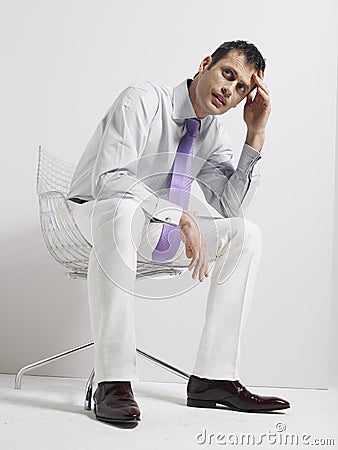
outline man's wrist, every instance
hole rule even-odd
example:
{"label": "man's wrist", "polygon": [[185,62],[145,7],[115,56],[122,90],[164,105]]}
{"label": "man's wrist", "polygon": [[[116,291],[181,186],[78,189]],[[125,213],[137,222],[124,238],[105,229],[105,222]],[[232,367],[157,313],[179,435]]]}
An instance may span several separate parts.
{"label": "man's wrist", "polygon": [[187,212],[183,210],[180,221],[179,222],[179,227],[181,228],[187,225],[191,222],[191,219]]}
{"label": "man's wrist", "polygon": [[245,142],[251,147],[258,152],[262,150],[265,140],[265,130],[253,132],[253,131],[248,130],[247,133]]}

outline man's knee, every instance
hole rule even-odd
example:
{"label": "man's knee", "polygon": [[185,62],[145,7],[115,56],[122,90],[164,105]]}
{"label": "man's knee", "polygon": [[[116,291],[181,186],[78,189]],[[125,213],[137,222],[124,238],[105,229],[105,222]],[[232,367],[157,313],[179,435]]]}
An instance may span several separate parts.
{"label": "man's knee", "polygon": [[262,246],[262,235],[260,227],[255,223],[243,217],[233,217],[225,219],[217,226],[217,247],[216,254],[220,256],[224,253],[225,249],[233,251],[237,249],[241,249],[244,247],[251,247],[255,250]]}
{"label": "man's knee", "polygon": [[110,199],[98,201],[93,211],[93,216],[92,231],[96,237],[102,236],[102,238],[108,239],[109,237],[113,238],[114,242],[134,242],[135,245],[140,239],[145,220],[145,215],[139,201],[131,198],[124,198],[120,199]]}
{"label": "man's knee", "polygon": [[244,236],[248,238],[252,238],[261,239],[262,235],[260,227],[254,222],[244,217],[231,217],[230,220],[230,227],[232,231],[233,234],[239,234]]}
{"label": "man's knee", "polygon": [[254,222],[245,218],[244,221],[245,237],[246,242],[248,243],[252,242],[260,244],[262,243],[262,234],[260,226],[258,225]]}
{"label": "man's knee", "polygon": [[97,202],[94,208],[93,215],[97,219],[98,223],[102,223],[109,221],[120,226],[126,226],[128,229],[132,223],[136,221],[143,224],[145,219],[145,216],[143,210],[140,205],[140,202],[135,199],[131,198],[115,198],[109,199],[101,200]]}

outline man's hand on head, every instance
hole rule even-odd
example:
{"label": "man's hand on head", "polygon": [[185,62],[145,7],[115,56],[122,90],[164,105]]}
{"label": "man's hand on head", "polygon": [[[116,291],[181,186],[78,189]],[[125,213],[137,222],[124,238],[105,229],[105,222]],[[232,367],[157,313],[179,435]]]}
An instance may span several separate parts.
{"label": "man's hand on head", "polygon": [[247,126],[247,130],[246,143],[258,151],[262,150],[265,138],[265,130],[271,109],[270,95],[266,85],[263,80],[263,74],[261,70],[258,74],[253,74],[253,78],[257,88],[249,93],[244,108],[244,120]]}

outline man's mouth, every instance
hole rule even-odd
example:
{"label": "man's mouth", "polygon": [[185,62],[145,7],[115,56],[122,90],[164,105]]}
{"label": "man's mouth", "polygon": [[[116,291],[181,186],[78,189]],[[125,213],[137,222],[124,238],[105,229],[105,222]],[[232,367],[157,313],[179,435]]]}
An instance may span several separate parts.
{"label": "man's mouth", "polygon": [[221,107],[226,106],[227,102],[227,99],[223,96],[222,95],[217,93],[213,93],[212,95],[215,101],[216,106]]}

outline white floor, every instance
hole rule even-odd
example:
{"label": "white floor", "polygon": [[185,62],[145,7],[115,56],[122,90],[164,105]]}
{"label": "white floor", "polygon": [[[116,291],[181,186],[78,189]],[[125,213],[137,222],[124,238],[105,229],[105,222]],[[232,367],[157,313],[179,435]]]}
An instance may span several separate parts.
{"label": "white floor", "polygon": [[[273,448],[307,448],[311,445],[322,448],[335,448],[338,444],[338,389],[321,390],[262,388],[246,386],[250,391],[264,395],[277,395],[290,401],[292,408],[278,413],[246,413],[231,411],[221,407],[217,409],[204,409],[186,407],[185,383],[163,383],[133,382],[135,397],[141,409],[142,419],[135,428],[119,428],[96,420],[93,411],[84,411],[83,406],[85,380],[48,377],[24,376],[21,390],[14,390],[14,375],[0,375],[0,450],[24,450],[28,449],[59,450],[108,449],[115,450],[169,450],[234,447],[235,440],[240,443],[244,433],[244,444],[240,447]],[[335,441],[335,445],[327,441],[330,439]],[[293,434],[293,445],[289,444]]]}

